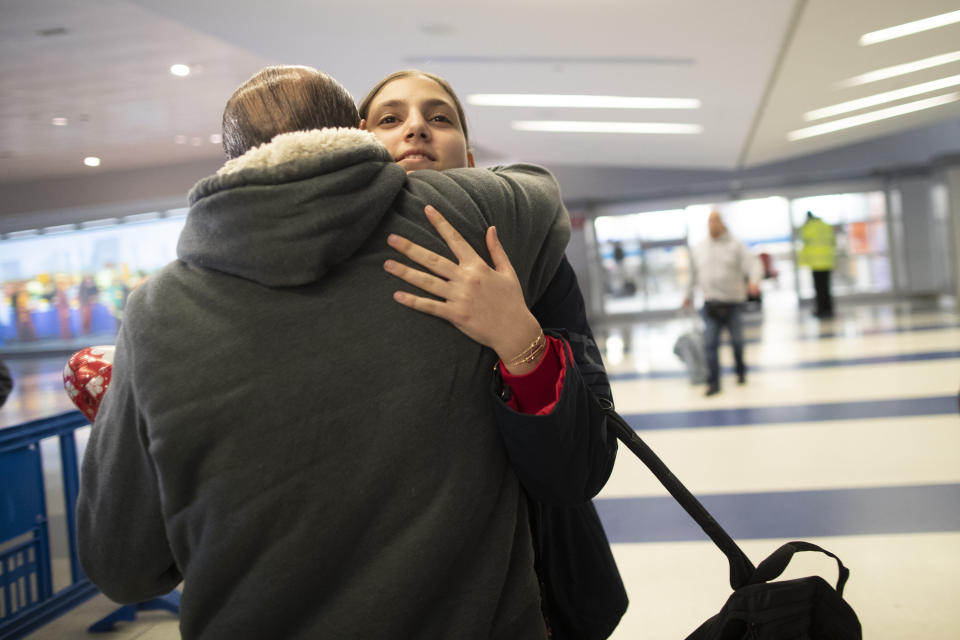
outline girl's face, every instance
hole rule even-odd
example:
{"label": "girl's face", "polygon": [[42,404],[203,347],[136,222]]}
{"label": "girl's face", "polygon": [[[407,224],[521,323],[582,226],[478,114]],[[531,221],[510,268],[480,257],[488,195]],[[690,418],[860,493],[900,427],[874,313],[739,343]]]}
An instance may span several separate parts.
{"label": "girl's face", "polygon": [[468,151],[460,120],[452,99],[443,88],[431,79],[420,76],[396,78],[383,87],[370,103],[367,119],[361,120],[359,128],[372,131],[386,147],[393,158],[409,172],[424,169],[439,170],[474,166],[472,155]]}

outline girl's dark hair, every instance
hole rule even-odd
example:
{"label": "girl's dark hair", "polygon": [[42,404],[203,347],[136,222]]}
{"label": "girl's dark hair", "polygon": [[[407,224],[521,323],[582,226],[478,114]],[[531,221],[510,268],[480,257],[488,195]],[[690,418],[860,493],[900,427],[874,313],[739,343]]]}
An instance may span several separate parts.
{"label": "girl's dark hair", "polygon": [[378,93],[388,84],[396,79],[408,77],[424,77],[434,81],[449,95],[452,100],[458,116],[466,144],[469,148],[469,139],[467,125],[463,106],[456,93],[448,82],[441,77],[435,74],[414,69],[407,69],[394,72],[388,75],[373,87],[359,105],[359,114],[361,119],[367,119],[371,103]]}
{"label": "girl's dark hair", "polygon": [[238,157],[251,148],[270,141],[275,136],[281,133],[330,127],[342,127],[355,128],[359,126],[359,116],[353,99],[346,89],[330,76],[309,66],[267,66],[242,84],[228,100],[224,109],[222,124],[222,143],[228,159]]}

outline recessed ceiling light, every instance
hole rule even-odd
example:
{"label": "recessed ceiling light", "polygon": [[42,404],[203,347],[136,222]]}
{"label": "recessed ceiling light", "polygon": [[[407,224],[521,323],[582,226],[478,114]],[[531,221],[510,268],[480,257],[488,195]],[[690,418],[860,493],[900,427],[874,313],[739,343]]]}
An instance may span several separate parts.
{"label": "recessed ceiling light", "polygon": [[862,47],[933,29],[960,22],[960,10],[950,12],[867,33],[861,36],[859,42]]}
{"label": "recessed ceiling light", "polygon": [[213,144],[221,144],[222,142],[222,135],[218,133],[214,133],[216,134],[211,134],[209,137],[209,142]]}
{"label": "recessed ceiling light", "polygon": [[50,123],[54,126],[67,126],[68,122],[67,118],[63,117],[53,117]]}
{"label": "recessed ceiling light", "polygon": [[190,67],[185,64],[173,64],[170,68],[170,73],[176,76],[180,77],[184,77],[190,75]]}
{"label": "recessed ceiling light", "polygon": [[960,61],[960,51],[953,52],[871,71],[840,82],[838,85],[842,87],[851,87],[899,76],[918,71],[954,62]]}
{"label": "recessed ceiling light", "polygon": [[452,23],[437,22],[433,23],[427,23],[420,28],[422,32],[429,35],[442,36],[450,35],[456,32],[456,28]]}
{"label": "recessed ceiling light", "polygon": [[98,157],[92,156],[88,156],[83,159],[84,165],[91,167],[95,167],[100,166],[102,160]]}
{"label": "recessed ceiling light", "polygon": [[541,107],[602,108],[633,109],[697,109],[701,104],[698,99],[675,98],[656,98],[609,96],[578,95],[528,94],[474,94],[467,97],[468,103],[480,106]]}
{"label": "recessed ceiling light", "polygon": [[174,142],[179,145],[186,144],[188,140],[187,136],[182,134],[180,135],[176,135],[174,139]]}
{"label": "recessed ceiling light", "polygon": [[960,85],[960,74],[878,94],[810,111],[802,115],[805,120],[810,121],[834,116],[898,100],[953,87]]}
{"label": "recessed ceiling light", "polygon": [[63,27],[52,27],[50,28],[40,29],[36,31],[37,35],[44,37],[48,37],[55,36],[64,35],[68,33],[67,29]]}
{"label": "recessed ceiling light", "polygon": [[817,125],[792,131],[787,134],[787,140],[794,141],[825,134],[915,112],[939,106],[960,100],[960,93],[955,92],[944,95],[904,104]]}
{"label": "recessed ceiling light", "polygon": [[642,134],[697,134],[702,132],[702,126],[695,124],[643,122],[605,122],[583,121],[513,121],[511,127],[517,130],[528,131],[573,133],[619,133]]}

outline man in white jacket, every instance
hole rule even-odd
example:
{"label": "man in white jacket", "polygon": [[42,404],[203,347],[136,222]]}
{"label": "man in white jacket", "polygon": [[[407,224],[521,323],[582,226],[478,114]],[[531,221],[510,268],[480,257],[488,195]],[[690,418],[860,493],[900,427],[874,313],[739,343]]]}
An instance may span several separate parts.
{"label": "man in white jacket", "polygon": [[742,310],[748,294],[755,295],[759,292],[760,268],[759,262],[748,251],[745,245],[729,233],[719,212],[713,210],[708,217],[709,237],[694,247],[691,252],[691,275],[684,307],[692,306],[694,288],[698,284],[704,299],[702,314],[705,321],[704,346],[708,371],[706,396],[712,396],[720,391],[718,354],[719,334],[722,327],[726,326],[731,336],[738,383],[743,384],[746,380],[746,367],[743,354],[743,339]]}

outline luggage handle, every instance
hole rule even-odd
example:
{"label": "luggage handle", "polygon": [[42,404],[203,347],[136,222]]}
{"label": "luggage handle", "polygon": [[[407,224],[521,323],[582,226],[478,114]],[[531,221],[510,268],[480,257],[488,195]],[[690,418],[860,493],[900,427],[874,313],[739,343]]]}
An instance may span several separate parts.
{"label": "luggage handle", "polygon": [[775,551],[758,565],[749,583],[756,583],[767,582],[780,576],[796,552],[803,551],[814,551],[821,552],[833,558],[838,564],[839,574],[836,589],[841,598],[846,581],[849,577],[849,570],[836,555],[812,543],[801,541],[793,541],[783,545]]}
{"label": "luggage handle", "polygon": [[[607,415],[609,426],[615,435],[642,461],[674,498],[679,503],[726,556],[729,562],[731,587],[735,590],[751,582],[758,572],[752,563],[732,538],[691,492],[681,482],[614,409],[612,402],[604,398],[600,398],[603,408]],[[794,551],[784,551],[786,559],[780,567],[780,556],[766,567],[766,571],[774,571],[779,568],[774,577],[782,571]]]}

